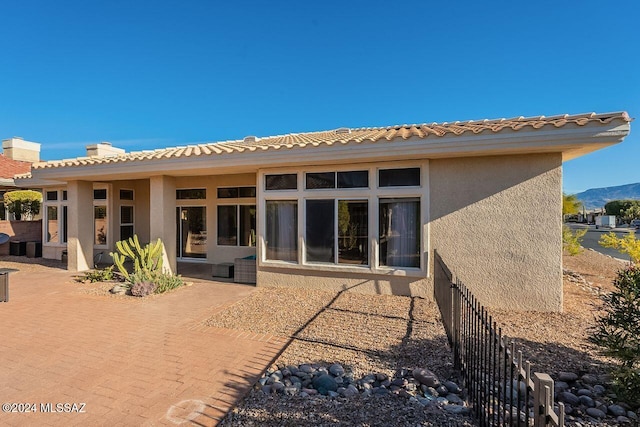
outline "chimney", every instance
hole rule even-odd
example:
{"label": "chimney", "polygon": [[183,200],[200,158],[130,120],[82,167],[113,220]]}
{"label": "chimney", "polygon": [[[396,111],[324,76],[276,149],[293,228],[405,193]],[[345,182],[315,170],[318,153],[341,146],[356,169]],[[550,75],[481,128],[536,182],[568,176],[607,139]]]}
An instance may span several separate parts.
{"label": "chimney", "polygon": [[124,149],[113,147],[110,142],[99,142],[101,143],[86,146],[86,152],[88,157],[108,157],[120,155],[125,153]]}
{"label": "chimney", "polygon": [[41,144],[33,142],[25,141],[20,137],[12,137],[14,138],[9,138],[2,141],[2,147],[4,156],[10,159],[32,163],[40,161],[40,150]]}

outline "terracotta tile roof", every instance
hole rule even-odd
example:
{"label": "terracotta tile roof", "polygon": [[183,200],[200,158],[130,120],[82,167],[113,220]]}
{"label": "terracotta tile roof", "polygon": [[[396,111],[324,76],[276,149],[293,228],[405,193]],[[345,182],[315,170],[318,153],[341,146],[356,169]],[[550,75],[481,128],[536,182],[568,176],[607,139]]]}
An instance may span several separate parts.
{"label": "terracotta tile roof", "polygon": [[614,120],[631,121],[626,111],[599,114],[591,113],[575,115],[540,116],[490,120],[475,120],[460,122],[429,123],[368,128],[342,128],[328,131],[297,133],[260,138],[248,137],[243,140],[236,140],[166,148],[133,152],[110,157],[82,157],[57,161],[41,162],[34,165],[34,169],[68,167],[174,158],[221,155],[236,153],[288,149],[296,147],[312,147],[348,144],[375,143],[381,141],[406,140],[410,138],[424,139],[487,133],[499,133],[505,131],[537,130],[545,128],[561,128],[568,125],[583,126],[592,123],[607,124]]}
{"label": "terracotta tile roof", "polygon": [[13,179],[15,175],[28,173],[31,169],[31,163],[27,162],[14,160],[7,157],[0,153],[0,178],[7,179]]}

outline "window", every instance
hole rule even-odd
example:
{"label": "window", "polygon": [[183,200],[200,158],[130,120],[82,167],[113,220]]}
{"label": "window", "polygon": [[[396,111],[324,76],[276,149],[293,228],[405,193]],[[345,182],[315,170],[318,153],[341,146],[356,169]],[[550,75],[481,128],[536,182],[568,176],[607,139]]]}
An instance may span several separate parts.
{"label": "window", "polygon": [[125,240],[133,237],[134,233],[134,206],[126,206],[124,205],[120,207],[120,240]]}
{"label": "window", "polygon": [[420,268],[420,240],[421,233],[420,204],[419,199],[380,199],[379,204],[379,265],[384,266]]}
{"label": "window", "polygon": [[256,205],[225,205],[223,206],[218,206],[218,245],[229,246],[255,246],[256,238]]}
{"label": "window", "polygon": [[46,236],[46,242],[59,243],[59,233],[58,212],[58,208],[57,204],[52,206],[46,206]]}
{"label": "window", "polygon": [[199,199],[206,199],[206,189],[180,189],[176,191],[176,199],[180,200]]}
{"label": "window", "polygon": [[321,262],[334,263],[335,231],[335,203],[333,199],[330,200],[306,200],[306,223],[305,236],[306,260],[310,262]]}
{"label": "window", "polygon": [[63,237],[62,241],[63,243],[67,243],[68,236],[67,232],[68,216],[68,207],[65,205],[62,206],[63,212],[63,228],[62,226],[63,233]]}
{"label": "window", "polygon": [[[364,200],[310,200],[306,200],[305,254],[307,262],[348,264],[357,265],[368,265],[368,248],[369,244],[368,231],[368,202]],[[338,239],[335,238],[337,232]]]}
{"label": "window", "polygon": [[352,188],[368,188],[368,173],[367,169],[362,171],[321,172],[320,173],[310,172],[305,174],[305,187],[307,190],[322,189],[330,189],[339,188],[343,189]]}
{"label": "window", "polygon": [[420,186],[420,168],[405,168],[401,169],[379,169],[379,187],[388,187],[411,186]]}
{"label": "window", "polygon": [[106,200],[107,198],[107,189],[94,189],[94,200]]}
{"label": "window", "polygon": [[107,205],[94,205],[94,245],[106,245],[107,243],[108,228],[107,213]]}
{"label": "window", "polygon": [[121,200],[134,200],[134,191],[129,189],[120,189],[119,194],[120,201]]}
{"label": "window", "polygon": [[337,188],[368,188],[369,184],[369,176],[368,171],[364,170],[365,171],[353,171],[337,172]]}
{"label": "window", "polygon": [[297,190],[297,174],[288,174],[266,175],[265,178],[265,188],[267,191],[282,190]]}
{"label": "window", "polygon": [[255,186],[251,187],[235,187],[217,188],[217,196],[219,199],[226,198],[256,198],[256,187]]}
{"label": "window", "polygon": [[67,208],[66,204],[67,196],[67,190],[55,189],[57,190],[48,190],[44,192],[44,199],[42,208],[43,216],[43,233],[42,240],[45,245],[53,246],[63,244],[67,242]]}
{"label": "window", "polygon": [[297,201],[266,201],[266,230],[265,234],[266,252],[266,259],[273,260],[296,262],[298,261],[298,241],[297,237],[298,219],[297,211],[298,205]]}
{"label": "window", "polygon": [[368,201],[339,200],[338,205],[338,263],[343,264],[369,265],[368,254],[369,239],[368,232]]}

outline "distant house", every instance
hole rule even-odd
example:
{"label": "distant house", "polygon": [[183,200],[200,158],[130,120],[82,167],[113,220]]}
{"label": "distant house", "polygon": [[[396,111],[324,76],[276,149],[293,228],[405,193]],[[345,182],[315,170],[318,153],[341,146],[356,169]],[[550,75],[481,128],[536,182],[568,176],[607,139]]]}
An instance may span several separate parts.
{"label": "distant house", "polygon": [[16,190],[16,186],[14,178],[16,175],[30,173],[32,162],[39,162],[40,144],[25,141],[20,138],[14,137],[2,141],[2,145],[3,151],[0,155],[0,220],[5,220],[10,219],[3,202],[3,196],[6,191]]}
{"label": "distant house", "polygon": [[257,286],[307,287],[317,289],[350,289],[357,292],[432,296],[432,256],[434,248],[487,306],[557,312],[562,309],[561,230],[562,162],[622,141],[630,129],[630,119],[625,112],[610,113],[535,117],[332,130],[211,143],[128,153],[103,143],[88,147],[87,157],[37,163],[30,174],[18,180],[21,186],[41,182],[45,198],[44,257],[59,258],[66,250],[69,269],[76,271],[90,269],[95,253],[113,251],[115,242],[136,234],[144,241],[162,238],[166,266],[175,272],[178,261],[200,263],[203,269],[241,257],[256,255]]}

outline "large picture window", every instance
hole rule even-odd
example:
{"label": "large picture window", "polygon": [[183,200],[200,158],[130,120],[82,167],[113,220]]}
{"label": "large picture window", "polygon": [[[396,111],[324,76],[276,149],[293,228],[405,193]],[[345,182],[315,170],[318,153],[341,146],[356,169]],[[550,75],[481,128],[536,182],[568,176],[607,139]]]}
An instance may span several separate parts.
{"label": "large picture window", "polygon": [[420,213],[420,204],[419,199],[379,199],[379,265],[384,266],[420,268],[420,230],[421,226]]}
{"label": "large picture window", "polygon": [[273,260],[296,262],[298,261],[298,244],[297,239],[298,217],[297,213],[298,205],[297,201],[266,201],[266,228],[265,232],[266,254],[266,259]]}
{"label": "large picture window", "polygon": [[330,200],[306,200],[306,228],[305,237],[306,261],[311,262],[322,262],[331,263],[335,262],[335,255],[334,251],[335,245],[335,209],[334,207],[335,203],[333,199]]}

